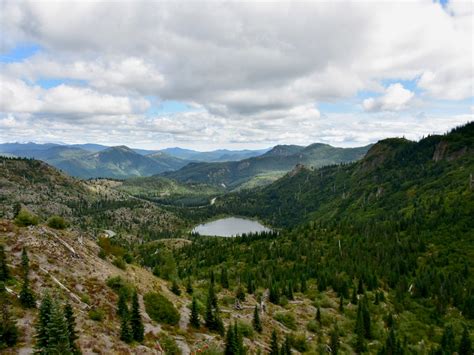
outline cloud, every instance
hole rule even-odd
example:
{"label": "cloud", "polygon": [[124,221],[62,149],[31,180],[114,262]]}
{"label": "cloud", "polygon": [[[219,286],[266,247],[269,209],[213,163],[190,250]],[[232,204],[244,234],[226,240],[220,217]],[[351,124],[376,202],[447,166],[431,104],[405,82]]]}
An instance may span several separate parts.
{"label": "cloud", "polygon": [[401,83],[392,84],[387,88],[382,96],[375,98],[369,98],[364,100],[362,104],[365,111],[373,112],[380,111],[400,111],[406,109],[411,101],[412,101],[415,95],[412,91],[405,89]]}
{"label": "cloud", "polygon": [[134,99],[124,96],[115,96],[107,94],[103,94],[88,88],[68,86],[63,84],[50,89],[44,89],[36,85],[32,86],[28,85],[21,80],[9,78],[5,76],[0,76],[0,80],[2,84],[0,87],[0,111],[7,112],[69,115],[95,115],[99,114],[106,115],[128,114],[136,112],[143,112],[149,108],[149,102],[140,98]]}
{"label": "cloud", "polygon": [[[450,0],[445,8],[429,0],[402,2],[251,2],[155,2],[148,1],[92,2],[85,1],[51,2],[0,0],[2,9],[0,16],[5,39],[0,45],[2,53],[20,43],[35,43],[42,49],[31,57],[16,63],[0,63],[0,70],[7,79],[2,84],[2,117],[18,117],[23,113],[30,113],[20,121],[35,122],[33,136],[61,134],[74,115],[77,134],[93,139],[97,128],[93,121],[109,123],[117,131],[111,137],[151,144],[152,140],[188,142],[198,135],[213,135],[207,142],[248,142],[279,142],[283,139],[296,143],[310,139],[335,139],[338,143],[355,140],[351,126],[314,108],[316,103],[354,102],[360,90],[381,92],[381,96],[369,98],[362,103],[363,110],[372,113],[363,119],[363,123],[378,122],[377,112],[397,112],[400,118],[410,110],[417,99],[424,100],[428,105],[437,100],[462,100],[473,97],[472,36],[472,3]],[[144,114],[150,102],[162,100],[184,102],[200,108],[197,113],[150,117]],[[48,78],[81,80],[85,84],[80,87],[64,84],[52,89],[43,89],[33,83]],[[398,83],[384,89],[382,83],[386,81],[416,80],[418,96]],[[353,113],[344,119],[357,121],[364,112],[353,103]],[[325,134],[311,135],[310,130],[324,130]],[[423,107],[428,112],[423,122],[429,125],[429,108]],[[220,134],[232,129],[234,134]],[[50,126],[52,116],[57,124]],[[56,128],[60,133],[47,131]]]}

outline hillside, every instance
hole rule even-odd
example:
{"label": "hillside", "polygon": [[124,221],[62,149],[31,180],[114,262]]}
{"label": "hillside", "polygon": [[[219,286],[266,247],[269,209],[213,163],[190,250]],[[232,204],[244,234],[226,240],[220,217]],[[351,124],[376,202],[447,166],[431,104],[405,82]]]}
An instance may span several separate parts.
{"label": "hillside", "polygon": [[213,163],[191,163],[177,171],[164,173],[163,175],[181,182],[190,183],[204,183],[234,189],[244,184],[250,184],[252,187],[252,180],[266,178],[265,183],[271,182],[282,176],[286,172],[290,170],[298,164],[304,164],[314,167],[318,167],[330,164],[350,162],[360,159],[366,153],[370,146],[355,148],[337,148],[323,144],[314,144],[307,147],[293,146],[277,146],[260,156],[242,160],[237,162]]}
{"label": "hillside", "polygon": [[205,162],[214,162],[237,161],[261,155],[265,153],[268,149],[256,150],[233,150],[221,149],[210,151],[201,152],[193,150],[174,147],[176,148],[167,148],[160,151],[160,152],[168,154],[178,158],[190,161]]}

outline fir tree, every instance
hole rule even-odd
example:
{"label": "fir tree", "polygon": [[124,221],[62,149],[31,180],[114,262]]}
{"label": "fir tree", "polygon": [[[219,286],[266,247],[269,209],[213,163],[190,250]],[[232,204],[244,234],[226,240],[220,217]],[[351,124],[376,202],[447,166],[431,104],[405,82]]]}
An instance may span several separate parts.
{"label": "fir tree", "polygon": [[4,295],[0,295],[1,320],[0,323],[0,350],[4,347],[10,347],[16,344],[18,340],[19,332],[18,334],[18,329],[14,320],[12,320],[9,310],[7,302]]}
{"label": "fir tree", "polygon": [[273,303],[274,304],[279,304],[280,299],[280,295],[279,290],[276,284],[272,283],[269,293],[269,301]]}
{"label": "fir tree", "polygon": [[359,278],[357,292],[357,294],[364,294],[364,290],[362,278]]}
{"label": "fir tree", "polygon": [[39,310],[38,320],[36,324],[36,335],[35,333],[36,343],[35,347],[40,353],[46,350],[48,343],[48,325],[50,321],[51,314],[52,308],[52,300],[50,294],[46,293],[43,298]]}
{"label": "fir tree", "polygon": [[248,277],[247,282],[247,293],[252,294],[255,292],[255,285],[253,279],[250,277]]}
{"label": "fir tree", "polygon": [[281,355],[291,355],[292,353],[290,341],[290,339],[288,335],[286,335],[284,343],[282,344],[281,351]]}
{"label": "fir tree", "polygon": [[36,308],[36,303],[35,296],[29,285],[29,260],[26,248],[23,248],[22,255],[22,272],[23,282],[19,297],[21,305],[25,308]]}
{"label": "fir tree", "polygon": [[129,317],[127,313],[126,315],[121,317],[121,322],[120,339],[126,343],[131,343],[133,340],[133,336],[129,323]]}
{"label": "fir tree", "polygon": [[228,289],[229,288],[229,284],[227,270],[224,266],[221,270],[221,281],[220,279],[221,284],[224,289]]}
{"label": "fir tree", "polygon": [[192,327],[198,329],[200,326],[200,322],[196,299],[193,297],[191,306],[191,310],[190,323]]}
{"label": "fir tree", "polygon": [[351,304],[356,305],[357,305],[358,301],[357,294],[355,287],[353,289],[351,300]]}
{"label": "fir tree", "polygon": [[321,325],[321,313],[320,306],[318,305],[316,313],[316,317],[315,317],[317,322]]}
{"label": "fir tree", "polygon": [[134,340],[138,342],[142,342],[144,338],[144,328],[141,317],[137,292],[135,291],[132,298],[132,305],[130,317],[130,324],[132,336]]}
{"label": "fir tree", "polygon": [[172,283],[172,286],[171,291],[175,294],[179,296],[180,294],[181,296],[181,291],[177,282],[175,278]]}
{"label": "fir tree", "polygon": [[458,354],[461,355],[465,355],[472,354],[472,345],[468,329],[465,325],[464,328],[460,342],[459,347]]}
{"label": "fir tree", "polygon": [[245,301],[245,293],[244,289],[240,286],[239,286],[236,293],[236,298],[241,301]]}
{"label": "fir tree", "polygon": [[386,340],[385,344],[382,348],[378,353],[378,355],[403,355],[404,353],[399,341],[396,339],[395,332],[393,328],[391,328]]}
{"label": "fir tree", "polygon": [[451,325],[447,325],[445,329],[442,336],[441,343],[441,348],[445,353],[450,354],[451,354],[456,351],[455,341],[454,337],[454,333],[453,329]]}
{"label": "fir tree", "polygon": [[344,307],[343,300],[344,300],[342,295],[340,296],[339,305],[339,310],[342,314],[344,311]]}
{"label": "fir tree", "polygon": [[279,355],[279,347],[278,336],[275,330],[273,330],[272,333],[271,337],[270,352],[269,354],[272,355]]}
{"label": "fir tree", "polygon": [[365,338],[370,339],[372,338],[371,325],[371,320],[370,313],[368,307],[368,303],[366,298],[364,298],[362,308],[362,312],[364,327],[364,334]]}
{"label": "fir tree", "polygon": [[339,334],[339,330],[337,326],[337,324],[336,323],[330,335],[330,342],[331,354],[337,355],[339,350],[340,345]]}
{"label": "fir tree", "polygon": [[117,305],[117,315],[121,318],[128,318],[129,308],[128,310],[127,300],[127,296],[125,292],[121,290],[119,293],[119,297]]}
{"label": "fir tree", "polygon": [[356,338],[355,349],[357,353],[361,353],[365,351],[365,333],[363,315],[361,304],[359,302],[359,305],[357,311],[357,316],[355,330]]}
{"label": "fir tree", "polygon": [[254,329],[259,333],[261,333],[263,329],[260,319],[259,313],[257,305],[256,305],[254,309],[254,313],[252,322],[253,326]]}
{"label": "fir tree", "polygon": [[75,318],[72,306],[68,303],[64,306],[64,314],[67,326],[69,341],[70,347],[73,354],[81,354],[81,352],[78,347],[76,343],[76,341],[78,338],[75,328],[76,324],[75,323]]}
{"label": "fir tree", "polygon": [[193,288],[192,283],[190,278],[187,279],[186,288],[186,292],[191,295],[192,293],[193,295]]}
{"label": "fir tree", "polygon": [[4,247],[3,245],[0,245],[0,281],[7,281],[10,277],[10,272],[8,267]]}
{"label": "fir tree", "polygon": [[238,353],[238,346],[236,336],[233,325],[229,325],[227,331],[225,345],[225,349],[224,354],[227,355],[237,355]]}
{"label": "fir tree", "polygon": [[307,289],[306,277],[302,277],[301,281],[301,285],[300,289],[301,293],[306,293]]}
{"label": "fir tree", "polygon": [[68,326],[66,323],[64,315],[60,306],[55,300],[51,304],[51,310],[49,320],[47,324],[47,344],[43,351],[44,353],[49,354],[72,354],[71,346],[69,341]]}

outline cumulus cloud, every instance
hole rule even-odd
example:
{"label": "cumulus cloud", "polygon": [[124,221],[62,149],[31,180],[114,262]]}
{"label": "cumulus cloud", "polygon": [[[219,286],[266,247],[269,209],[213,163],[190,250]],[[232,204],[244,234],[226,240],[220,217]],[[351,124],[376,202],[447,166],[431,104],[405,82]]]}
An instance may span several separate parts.
{"label": "cumulus cloud", "polygon": [[[229,142],[252,142],[272,136],[275,142],[285,138],[294,142],[327,137],[343,141],[340,126],[350,128],[331,115],[325,115],[315,108],[315,103],[352,101],[360,90],[378,91],[382,94],[365,100],[361,106],[376,120],[374,112],[405,112],[415,101],[413,92],[396,83],[383,89],[382,80],[416,80],[423,100],[462,100],[473,96],[472,36],[472,3],[450,0],[445,8],[430,0],[403,2],[256,2],[178,2],[126,1],[117,2],[83,1],[53,2],[1,0],[0,19],[5,40],[1,40],[0,49],[4,53],[19,43],[36,43],[42,48],[37,54],[21,62],[0,64],[0,70],[9,79],[1,87],[3,119],[33,120],[38,134],[50,135],[45,126],[62,131],[61,116],[68,126],[71,115],[80,116],[92,133],[96,131],[92,120],[112,122],[117,132],[135,132],[122,136],[151,145],[148,135],[161,142],[172,138],[178,142],[195,139],[195,133],[219,136],[210,139],[217,142],[225,136]],[[161,117],[149,117],[143,114],[148,107],[150,97],[154,100],[171,100],[185,102],[201,109],[197,112]],[[83,82],[81,87],[64,84],[52,89],[44,89],[33,83],[42,78],[71,79]],[[325,128],[326,135],[311,136],[309,130],[322,129],[321,122],[327,122],[331,129]],[[232,128],[235,133],[227,136],[219,133]],[[345,132],[347,141],[354,141],[350,130]],[[358,120],[355,104],[354,113],[348,120]],[[30,113],[30,118],[18,118],[20,113]],[[55,115],[56,125],[50,126],[51,115]]]}
{"label": "cumulus cloud", "polygon": [[375,98],[369,98],[364,100],[362,104],[365,111],[373,112],[378,111],[400,111],[407,108],[409,104],[415,96],[414,92],[404,88],[402,84],[396,83],[392,84],[387,88],[382,96]]}

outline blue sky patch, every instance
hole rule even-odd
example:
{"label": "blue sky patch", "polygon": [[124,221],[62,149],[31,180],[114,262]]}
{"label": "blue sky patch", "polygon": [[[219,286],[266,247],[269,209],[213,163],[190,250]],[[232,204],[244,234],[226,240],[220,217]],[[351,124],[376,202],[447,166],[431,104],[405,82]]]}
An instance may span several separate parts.
{"label": "blue sky patch", "polygon": [[4,54],[0,54],[0,62],[5,63],[9,63],[20,62],[27,58],[32,56],[41,50],[40,46],[36,44],[19,44],[8,52]]}

